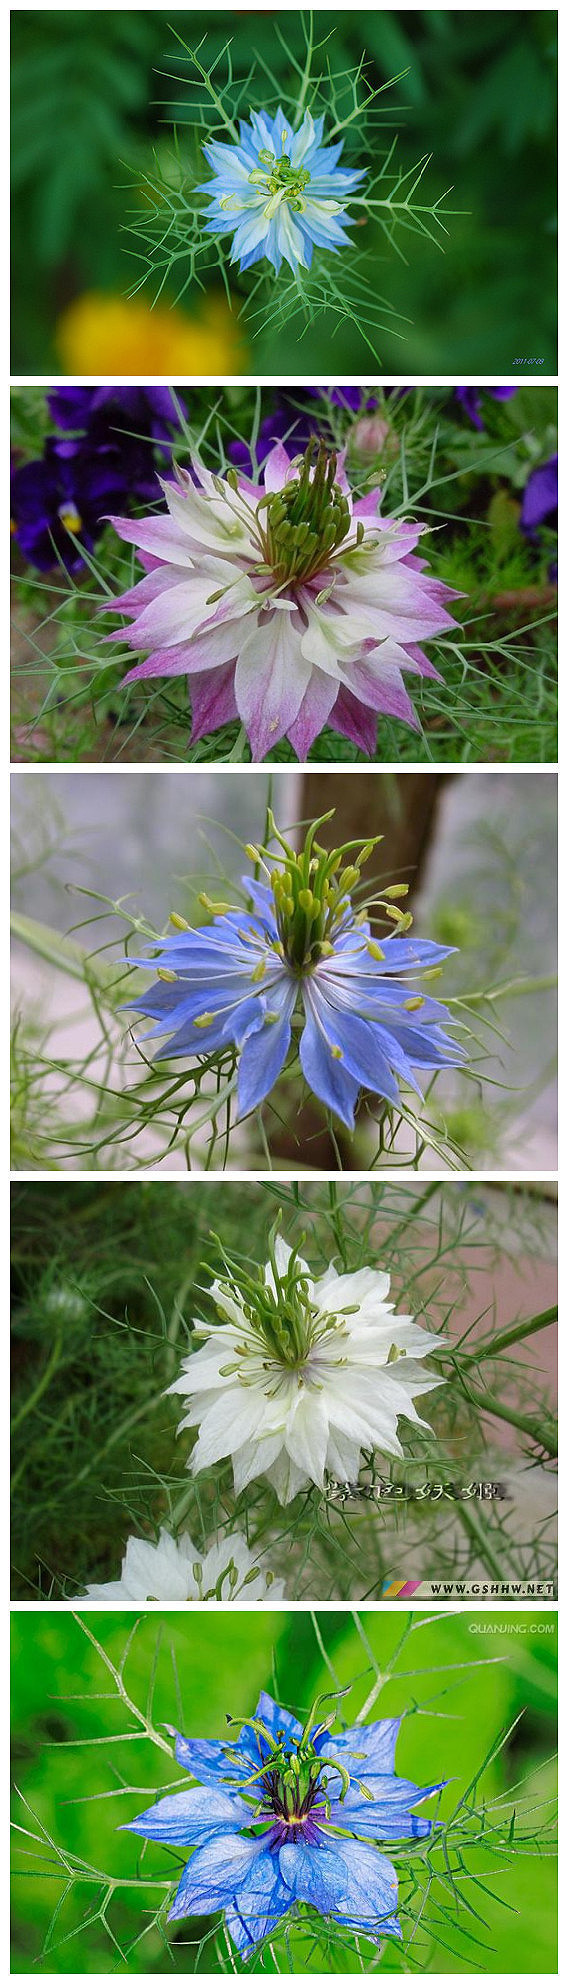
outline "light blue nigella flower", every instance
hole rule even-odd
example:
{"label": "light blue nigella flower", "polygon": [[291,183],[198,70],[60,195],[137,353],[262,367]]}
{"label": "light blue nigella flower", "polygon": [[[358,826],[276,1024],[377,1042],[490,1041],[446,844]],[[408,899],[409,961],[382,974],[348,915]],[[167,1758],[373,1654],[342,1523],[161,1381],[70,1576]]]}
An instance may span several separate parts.
{"label": "light blue nigella flower", "polygon": [[213,205],[205,229],[213,234],[234,233],[231,258],[243,271],[266,256],[278,273],[283,259],[293,268],[310,267],[314,245],[333,251],[350,242],[342,223],[350,224],[345,212],[345,200],[365,175],[363,169],[353,170],[338,166],[343,144],[322,145],[324,117],[314,120],[307,110],[296,132],[279,107],[275,116],[252,111],[250,121],[240,121],[238,144],[211,141],[202,148],[215,176],[204,188]]}
{"label": "light blue nigella flower", "polygon": [[168,1919],[225,1911],[225,1924],[237,1949],[247,1956],[298,1902],[308,1903],[324,1917],[378,1940],[384,1935],[402,1936],[397,1914],[397,1875],[393,1864],[378,1848],[378,1843],[426,1838],[432,1831],[432,1821],[416,1816],[411,1809],[441,1788],[439,1784],[424,1790],[394,1774],[395,1748],[401,1719],[381,1721],[330,1735],[333,1714],[317,1722],[317,1701],[305,1726],[262,1691],[254,1717],[240,1725],[236,1741],[187,1739],[176,1732],[176,1760],[198,1780],[198,1786],[163,1798],[123,1829],[182,1849],[194,1849],[183,1871]]}
{"label": "light blue nigella flower", "polygon": [[[296,1017],[300,1026],[299,1057],[307,1085],[332,1113],[353,1130],[355,1105],[361,1086],[397,1105],[400,1079],[421,1095],[414,1069],[433,1070],[462,1061],[463,1052],[442,1029],[449,1016],[446,1007],[421,991],[419,980],[438,975],[439,962],[450,954],[448,947],[401,934],[413,920],[396,908],[392,898],[407,893],[403,884],[382,892],[383,916],[395,921],[395,932],[376,942],[365,914],[356,911],[349,895],[374,844],[361,848],[357,866],[342,866],[348,847],[331,853],[316,843],[317,822],[313,823],[299,854],[274,830],[283,852],[276,858],[253,848],[246,851],[265,868],[267,883],[243,878],[252,909],[233,909],[224,904],[209,924],[193,930],[175,915],[176,934],[162,939],[156,983],[128,1005],[156,1022],[150,1034],[172,1036],[158,1050],[156,1060],[226,1053],[233,1046],[239,1050],[238,1103],[241,1117],[260,1106],[277,1080],[287,1058]],[[200,898],[211,911],[217,906]]]}

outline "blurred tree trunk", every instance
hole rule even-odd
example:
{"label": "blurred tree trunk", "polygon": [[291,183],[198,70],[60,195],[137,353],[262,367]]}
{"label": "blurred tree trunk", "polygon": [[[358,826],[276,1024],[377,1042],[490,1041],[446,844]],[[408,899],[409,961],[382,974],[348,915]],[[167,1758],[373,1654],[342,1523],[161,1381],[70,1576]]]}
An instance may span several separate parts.
{"label": "blurred tree trunk", "polygon": [[381,833],[384,838],[366,872],[380,874],[383,880],[409,882],[409,901],[417,887],[435,823],[439,799],[447,778],[444,773],[346,774],[331,778],[309,770],[301,783],[300,818],[310,820],[335,805],[334,818],[321,831],[319,837],[325,845],[333,846],[358,837],[369,838]]}
{"label": "blurred tree trunk", "polygon": [[[307,770],[302,780],[298,817],[307,822],[335,806],[334,818],[317,834],[323,845],[336,846],[359,837],[369,839],[381,833],[384,837],[366,871],[368,878],[380,878],[383,883],[405,880],[409,886],[409,904],[419,884],[428,848],[435,829],[438,806],[448,775],[443,773],[347,773],[334,776],[323,772]],[[293,1169],[300,1163],[319,1170],[337,1170],[337,1156],[317,1104],[308,1097],[302,1109],[295,1112],[293,1122],[273,1128],[271,1142],[275,1165]],[[340,1124],[335,1124],[336,1138],[347,1167],[352,1141]]]}

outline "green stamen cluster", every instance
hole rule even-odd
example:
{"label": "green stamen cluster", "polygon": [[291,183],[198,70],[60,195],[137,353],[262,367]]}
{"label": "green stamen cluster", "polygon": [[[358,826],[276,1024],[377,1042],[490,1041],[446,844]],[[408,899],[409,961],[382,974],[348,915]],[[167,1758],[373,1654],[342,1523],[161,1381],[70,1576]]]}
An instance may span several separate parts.
{"label": "green stamen cluster", "polygon": [[260,165],[266,170],[253,170],[249,175],[249,183],[267,190],[270,196],[267,212],[273,202],[274,212],[281,200],[285,199],[293,211],[302,211],[304,204],[303,195],[311,177],[310,173],[304,168],[292,165],[290,154],[283,152],[279,160],[272,151],[265,149],[258,153]]}
{"label": "green stamen cluster", "polygon": [[[324,442],[312,437],[304,455],[297,475],[278,492],[265,494],[258,505],[257,512],[266,567],[279,583],[307,581],[323,569],[348,535],[352,521],[348,501],[336,482],[337,456],[333,451],[329,456]],[[356,532],[357,546],[363,541],[364,525],[359,521]],[[267,516],[262,524],[260,514],[264,509]]]}
{"label": "green stamen cluster", "polygon": [[[383,836],[351,841],[329,852],[316,841],[317,830],[333,818],[333,809],[310,825],[301,851],[297,853],[278,830],[270,807],[268,811],[269,840],[275,839],[283,853],[275,858],[269,846],[249,844],[244,849],[250,860],[263,870],[272,891],[274,914],[278,934],[276,938],[263,937],[263,950],[251,970],[251,982],[261,995],[268,980],[272,953],[282,960],[299,981],[336,952],[336,941],[343,927],[361,931],[361,955],[366,951],[374,961],[383,962],[387,953],[365,927],[370,910],[377,910],[394,925],[394,933],[401,935],[412,926],[412,914],[398,907],[398,900],[408,894],[408,883],[392,883],[354,908],[351,898],[360,881],[362,868]],[[213,917],[238,911],[238,905],[212,900],[203,892],[198,899]],[[404,1009],[411,1013],[423,1007],[424,995],[410,992]],[[157,977],[165,982],[176,982],[177,973],[171,969],[157,966]],[[191,926],[176,912],[170,912],[170,921],[177,930],[186,930]],[[210,1026],[215,1011],[203,1013],[194,1023],[197,1028]],[[441,967],[432,967],[420,974],[424,981],[440,977]],[[258,949],[258,943],[251,931],[244,931],[243,941]],[[266,1024],[275,1023],[280,1015],[268,1007],[265,1013]],[[341,1048],[333,1047],[331,1053],[341,1058]],[[356,854],[355,862],[346,857]]]}
{"label": "green stamen cluster", "polygon": [[[278,948],[290,967],[302,977],[322,959],[333,954],[335,937],[344,917],[350,910],[350,894],[360,879],[361,868],[370,857],[381,836],[364,843],[360,840],[347,843],[337,850],[325,850],[316,839],[317,829],[333,817],[332,812],[310,825],[301,853],[297,853],[279,833],[271,816],[271,829],[285,856],[283,864],[270,872],[278,937]],[[247,851],[251,857],[258,859],[259,851],[251,847]],[[355,863],[346,858],[354,853],[358,855]]]}
{"label": "green stamen cluster", "polygon": [[[251,1728],[267,1747],[269,1754],[256,1770],[243,1782],[238,1784],[239,1793],[245,1797],[254,1784],[261,1794],[253,1816],[258,1817],[270,1815],[293,1824],[298,1824],[308,1817],[316,1798],[324,1804],[329,1817],[329,1801],[326,1797],[326,1780],[332,1772],[341,1778],[340,1801],[344,1800],[350,1785],[349,1773],[340,1762],[319,1756],[314,1745],[317,1739],[327,1734],[335,1719],[335,1709],[320,1721],[316,1721],[318,1707],[327,1697],[317,1697],[300,1738],[292,1739],[279,1730],[274,1738],[260,1717],[253,1717],[237,1726]],[[238,1751],[227,1745],[226,1752],[229,1765],[242,1762]]]}
{"label": "green stamen cluster", "polygon": [[279,1224],[277,1220],[268,1238],[268,1250],[275,1287],[266,1286],[263,1268],[259,1266],[254,1273],[249,1273],[243,1264],[232,1259],[218,1241],[224,1265],[230,1277],[227,1283],[221,1283],[223,1293],[239,1301],[249,1326],[258,1336],[272,1359],[290,1369],[302,1367],[316,1336],[316,1312],[309,1303],[307,1277],[299,1267],[297,1249],[292,1253],[285,1272],[278,1269],[275,1253],[275,1242]]}
{"label": "green stamen cluster", "polygon": [[[268,1236],[268,1253],[273,1280],[267,1284],[264,1267],[260,1266],[250,1273],[244,1263],[229,1255],[216,1234],[212,1236],[216,1241],[228,1279],[219,1281],[219,1291],[242,1309],[246,1324],[270,1359],[288,1369],[301,1370],[315,1344],[328,1333],[341,1331],[346,1317],[356,1313],[358,1304],[346,1306],[321,1314],[311,1302],[309,1295],[309,1277],[299,1259],[299,1250],[305,1243],[306,1235],[301,1235],[297,1247],[291,1254],[285,1269],[279,1267],[276,1256],[276,1241],[281,1223],[280,1213]],[[245,1383],[241,1360],[223,1367],[222,1376],[237,1373]],[[225,1310],[219,1305],[220,1320],[226,1321]],[[237,1346],[243,1354],[246,1346]]]}

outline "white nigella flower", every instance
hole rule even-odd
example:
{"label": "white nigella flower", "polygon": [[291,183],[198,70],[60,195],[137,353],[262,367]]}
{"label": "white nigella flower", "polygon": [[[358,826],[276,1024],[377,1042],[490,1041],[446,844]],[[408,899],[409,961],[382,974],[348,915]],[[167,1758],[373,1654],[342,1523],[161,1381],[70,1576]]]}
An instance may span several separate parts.
{"label": "white nigella flower", "polygon": [[211,1546],[202,1557],[187,1532],[176,1539],[163,1529],[157,1544],[134,1537],[129,1537],[119,1580],[99,1584],[88,1584],[85,1595],[92,1600],[140,1603],[216,1599],[224,1601],[278,1599],[286,1595],[283,1583],[273,1579],[262,1561],[248,1547],[241,1532],[234,1532]]}
{"label": "white nigella flower", "polygon": [[407,1316],[393,1316],[389,1275],[369,1267],[351,1274],[338,1274],[332,1266],[314,1283],[306,1262],[275,1233],[269,1240],[270,1260],[255,1279],[225,1254],[226,1278],[213,1282],[212,1291],[221,1319],[219,1324],[196,1324],[206,1344],[186,1360],[182,1374],[169,1389],[189,1400],[182,1426],[200,1427],[190,1466],[195,1473],[231,1455],[237,1493],[257,1476],[266,1473],[283,1505],[311,1483],[323,1488],[326,1472],[343,1481],[357,1481],[363,1450],[401,1456],[397,1425],[400,1414],[422,1425],[413,1400],[443,1381],[425,1370],[422,1361],[441,1341]]}

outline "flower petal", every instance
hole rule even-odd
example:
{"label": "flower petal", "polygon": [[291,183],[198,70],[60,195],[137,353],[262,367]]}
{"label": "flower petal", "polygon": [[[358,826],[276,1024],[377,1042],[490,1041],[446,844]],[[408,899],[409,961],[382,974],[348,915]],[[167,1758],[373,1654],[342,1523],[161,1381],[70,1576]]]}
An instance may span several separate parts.
{"label": "flower petal", "polygon": [[133,1821],[118,1829],[132,1831],[140,1836],[158,1841],[188,1845],[203,1839],[203,1835],[220,1831],[225,1835],[240,1832],[249,1818],[249,1809],[238,1796],[208,1787],[200,1786],[164,1797]]}
{"label": "flower petal", "polygon": [[250,1840],[225,1830],[217,1833],[196,1849],[183,1872],[173,1904],[167,1919],[173,1921],[190,1914],[210,1913],[231,1903],[250,1873],[252,1865],[265,1850],[263,1842]]}

